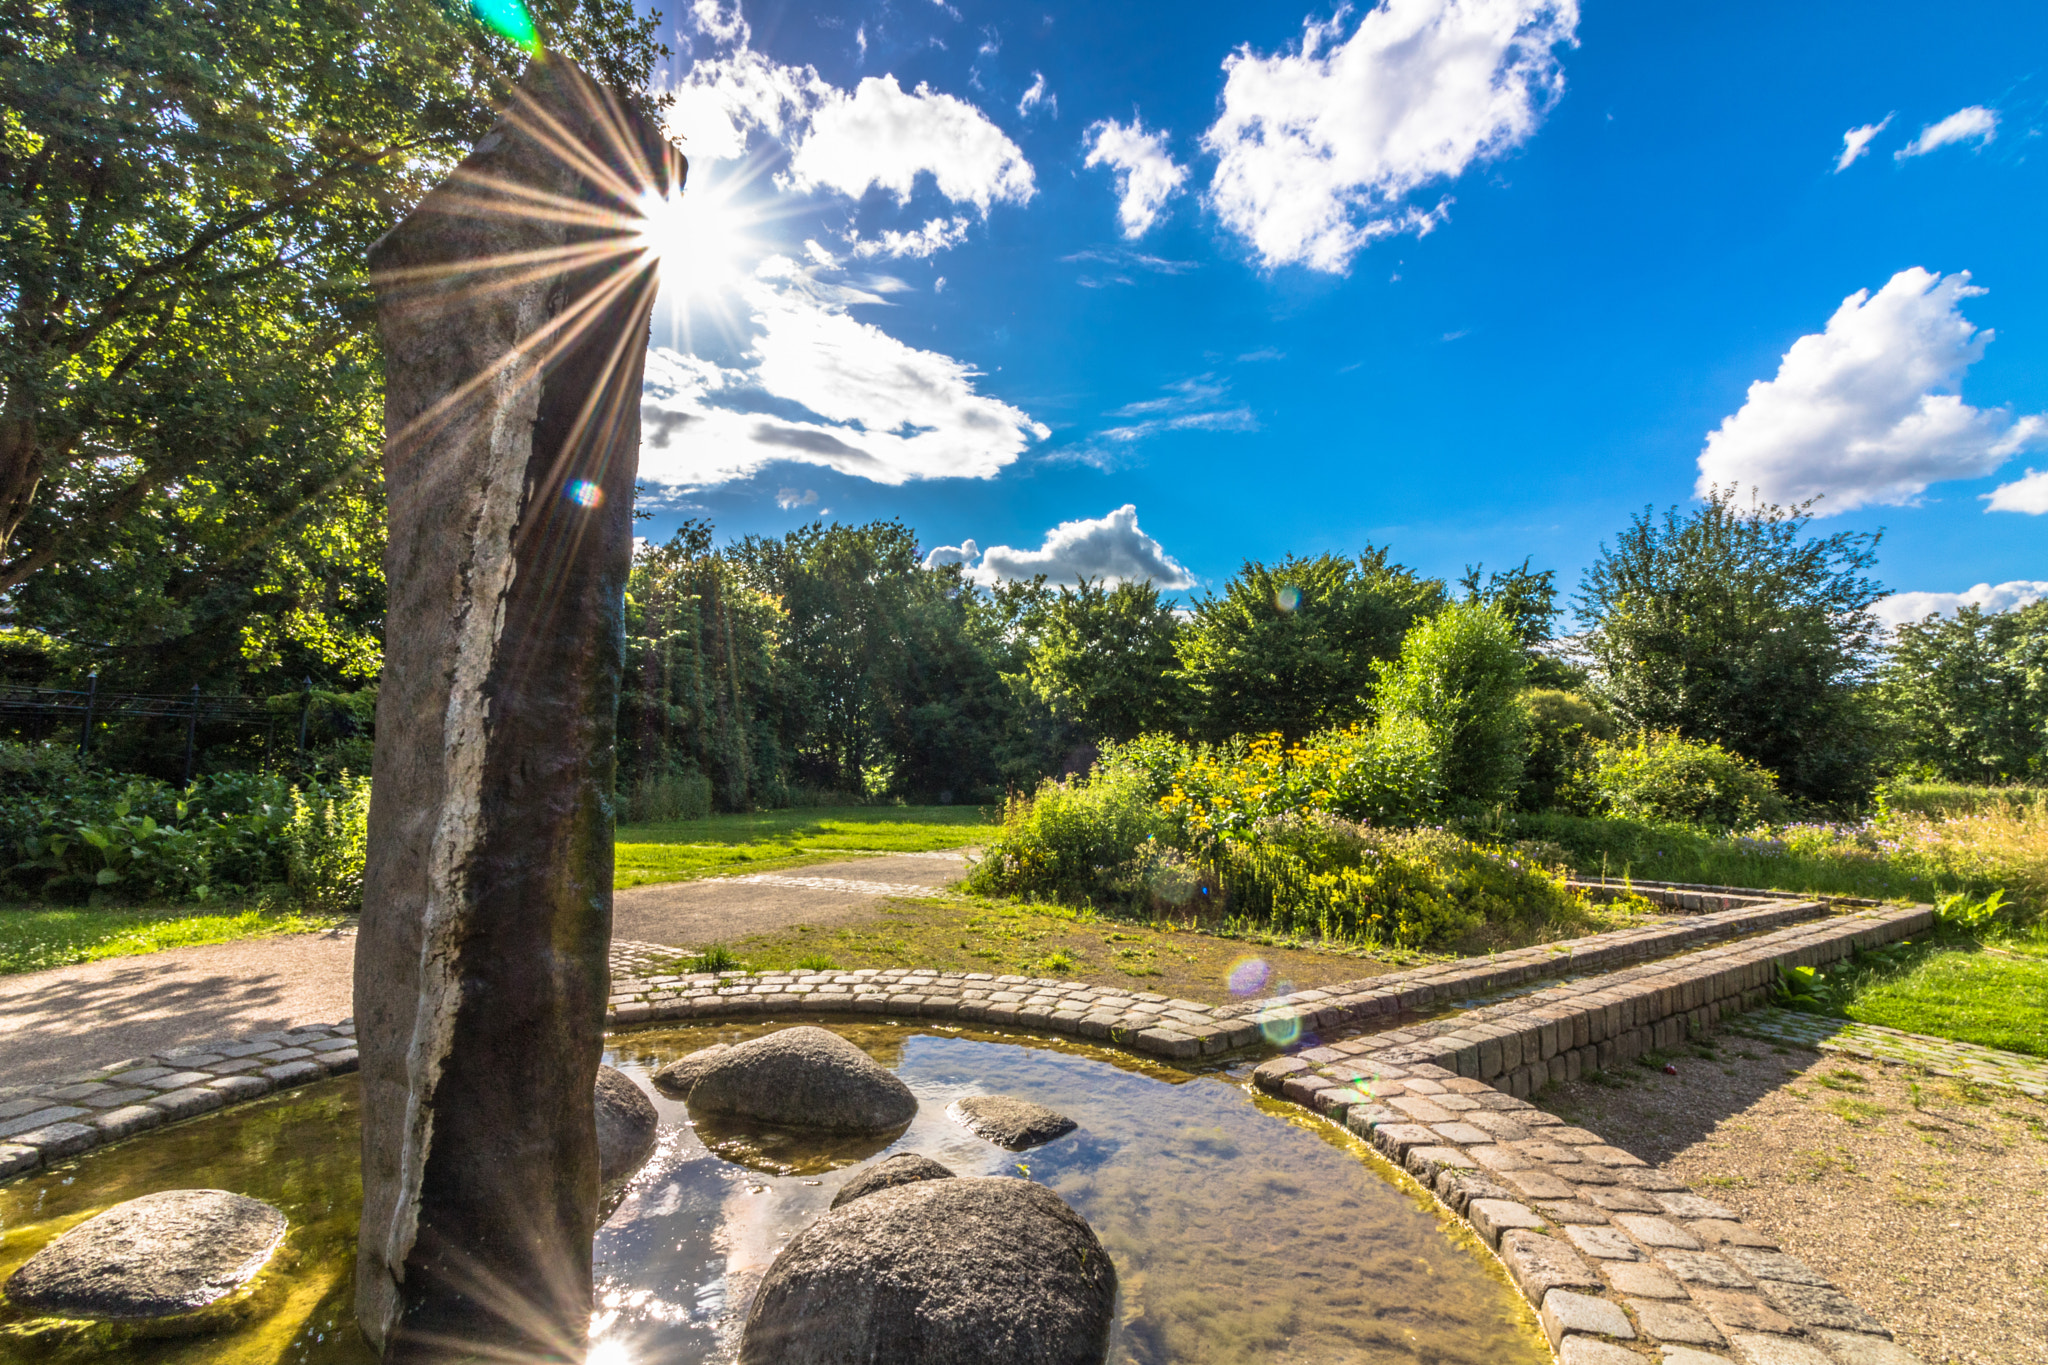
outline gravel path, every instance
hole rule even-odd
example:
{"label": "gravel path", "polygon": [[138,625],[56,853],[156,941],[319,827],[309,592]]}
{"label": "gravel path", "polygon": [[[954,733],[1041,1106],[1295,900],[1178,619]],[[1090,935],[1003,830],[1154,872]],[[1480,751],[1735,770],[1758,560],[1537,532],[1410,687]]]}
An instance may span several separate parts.
{"label": "gravel path", "polygon": [[[340,1020],[352,1014],[353,934],[340,932],[283,936],[160,952],[0,977],[0,1087],[103,1067],[126,1059],[207,1041]],[[952,854],[885,855],[817,865],[786,874],[764,874],[630,888],[615,893],[614,934],[619,939],[691,949],[802,923],[821,926],[861,918],[884,897],[932,894],[964,874],[964,857]]]}
{"label": "gravel path", "polygon": [[284,1030],[303,1023],[337,1021],[352,1014],[353,933],[289,935],[110,959],[0,978],[0,1086],[44,1079],[222,1037]]}
{"label": "gravel path", "polygon": [[[1904,1344],[1930,1365],[2039,1365],[2048,1352],[2048,1104],[2006,1086],[1973,1085],[1916,1068],[1821,1052],[1763,1035],[1752,1038],[1725,1031],[1674,1058],[1675,1077],[1631,1065],[1607,1084],[1574,1082],[1538,1099],[1545,1109],[1594,1130],[1742,1214],[1892,1327]],[[1731,1021],[1744,1035],[1766,1019]]]}

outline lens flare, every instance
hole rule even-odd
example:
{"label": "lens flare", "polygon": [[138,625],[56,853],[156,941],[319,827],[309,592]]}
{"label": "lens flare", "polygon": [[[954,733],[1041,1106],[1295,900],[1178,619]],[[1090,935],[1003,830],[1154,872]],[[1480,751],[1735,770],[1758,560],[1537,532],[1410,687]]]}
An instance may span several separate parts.
{"label": "lens flare", "polygon": [[1275,593],[1275,604],[1282,613],[1292,614],[1298,609],[1301,599],[1301,592],[1296,586],[1286,585],[1277,589]]}
{"label": "lens flare", "polygon": [[1234,996],[1246,996],[1258,991],[1271,976],[1271,965],[1259,957],[1248,956],[1240,958],[1233,962],[1228,970],[1227,981],[1228,988]]}
{"label": "lens flare", "polygon": [[603,490],[595,483],[588,480],[576,480],[569,484],[565,494],[570,501],[583,508],[595,508],[603,502]]}
{"label": "lens flare", "polygon": [[532,52],[538,49],[537,30],[522,0],[470,0],[469,8],[475,18],[494,33]]}
{"label": "lens flare", "polygon": [[1257,1025],[1262,1036],[1268,1044],[1278,1047],[1289,1047],[1300,1041],[1303,1031],[1303,1024],[1299,1013],[1287,1006],[1269,1004],[1261,1008],[1257,1017]]}

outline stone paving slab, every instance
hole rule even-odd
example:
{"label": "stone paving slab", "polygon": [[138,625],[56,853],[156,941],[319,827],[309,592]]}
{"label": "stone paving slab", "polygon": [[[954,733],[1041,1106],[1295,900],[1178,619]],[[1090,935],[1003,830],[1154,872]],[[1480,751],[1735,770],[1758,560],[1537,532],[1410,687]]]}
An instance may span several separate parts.
{"label": "stone paving slab", "polygon": [[1738,1031],[1763,1039],[1824,1051],[1839,1052],[1873,1061],[1923,1067],[1934,1074],[2014,1089],[2035,1098],[2048,1098],[2048,1059],[1874,1025],[1771,1008],[1745,1016]]}

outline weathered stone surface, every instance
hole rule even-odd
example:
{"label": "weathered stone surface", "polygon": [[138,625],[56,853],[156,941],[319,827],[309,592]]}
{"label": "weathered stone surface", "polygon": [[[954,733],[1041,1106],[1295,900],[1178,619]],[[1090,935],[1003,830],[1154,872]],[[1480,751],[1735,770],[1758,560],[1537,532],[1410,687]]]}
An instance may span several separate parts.
{"label": "weathered stone surface", "polygon": [[1528,1230],[1512,1229],[1502,1235],[1499,1251],[1517,1285],[1532,1303],[1541,1302],[1547,1292],[1555,1288],[1588,1288],[1597,1291],[1601,1283],[1586,1261],[1569,1246],[1554,1238]]}
{"label": "weathered stone surface", "polygon": [[268,1203],[220,1190],[174,1190],[143,1196],[108,1209],[55,1239],[6,1281],[7,1298],[24,1309],[65,1317],[110,1320],[153,1319],[193,1312],[226,1296],[255,1275],[271,1257],[286,1232],[286,1216]]}
{"label": "weathered stone surface", "polygon": [[1759,1280],[1775,1280],[1828,1287],[1830,1281],[1795,1258],[1779,1252],[1744,1247],[1730,1246],[1722,1249],[1721,1255]]}
{"label": "weathered stone surface", "polygon": [[599,1066],[594,1093],[601,1185],[613,1186],[635,1173],[654,1151],[658,1138],[659,1116],[653,1104],[631,1079],[613,1067]]}
{"label": "weathered stone surface", "polygon": [[1643,1331],[1653,1339],[1678,1344],[1720,1346],[1725,1344],[1725,1339],[1702,1312],[1686,1304],[1662,1299],[1629,1299],[1628,1306],[1634,1313]]}
{"label": "weathered stone surface", "polygon": [[1759,1288],[1772,1306],[1802,1326],[1889,1336],[1889,1332],[1881,1323],[1832,1286],[1766,1279],[1760,1281]]}
{"label": "weathered stone surface", "polygon": [[858,1047],[827,1029],[803,1026],[780,1030],[733,1046],[711,1049],[681,1060],[693,1064],[679,1071],[676,1063],[657,1073],[668,1093],[680,1095],[694,1111],[793,1127],[852,1132],[881,1132],[904,1126],[916,1112],[917,1102],[907,1085]]}
{"label": "weathered stone surface", "polygon": [[1822,1329],[1813,1334],[1839,1365],[1922,1365],[1918,1358],[1892,1341],[1878,1336]]}
{"label": "weathered stone surface", "polygon": [[1470,1202],[1466,1217],[1489,1246],[1498,1247],[1503,1234],[1510,1229],[1524,1229],[1539,1230],[1545,1227],[1544,1220],[1522,1204],[1510,1201],[1491,1199],[1477,1199]]}
{"label": "weathered stone surface", "polygon": [[948,1114],[977,1135],[1008,1150],[1019,1151],[1051,1141],[1073,1131],[1078,1126],[1072,1119],[1045,1106],[1007,1096],[981,1095],[961,1098],[948,1107]]}
{"label": "weathered stone surface", "polygon": [[1556,1288],[1544,1297],[1540,1318],[1554,1349],[1570,1334],[1577,1333],[1605,1336],[1627,1340],[1635,1339],[1635,1331],[1619,1306],[1607,1299]]}
{"label": "weathered stone surface", "polygon": [[1593,1337],[1573,1336],[1565,1339],[1557,1353],[1559,1365],[1644,1365],[1644,1357],[1617,1345]]}
{"label": "weathered stone surface", "polygon": [[1757,1334],[1731,1334],[1731,1344],[1736,1360],[1745,1365],[1835,1365],[1826,1354],[1807,1342],[1782,1336]]}
{"label": "weathered stone surface", "polygon": [[535,56],[500,119],[459,168],[371,251],[384,365],[388,595],[354,1011],[361,1052],[364,1199],[356,1280],[358,1324],[387,1364],[461,1353],[544,1359],[587,1332],[600,1168],[591,1105],[607,999],[614,739],[652,261],[635,235],[640,195],[676,187],[682,164],[652,121],[553,53]]}
{"label": "weathered stone surface", "polygon": [[1600,1260],[1633,1261],[1641,1259],[1642,1253],[1621,1231],[1607,1226],[1585,1226],[1571,1225],[1564,1229],[1565,1236],[1580,1252]]}
{"label": "weathered stone surface", "polygon": [[918,1153],[899,1153],[887,1158],[857,1175],[838,1191],[829,1207],[834,1209],[881,1190],[926,1180],[955,1178],[955,1173],[940,1163]]}
{"label": "weathered stone surface", "polygon": [[1683,1299],[1687,1293],[1674,1277],[1660,1268],[1642,1262],[1610,1261],[1601,1265],[1600,1270],[1614,1290],[1631,1298]]}
{"label": "weathered stone surface", "polygon": [[665,1064],[651,1075],[651,1079],[656,1088],[673,1098],[686,1099],[691,1089],[716,1058],[730,1050],[731,1044],[715,1044]]}
{"label": "weathered stone surface", "polygon": [[1100,1365],[1106,1353],[1116,1289],[1116,1269],[1087,1223],[1047,1188],[1025,1181],[1001,1178],[927,1180],[881,1190],[828,1213],[794,1237],[768,1270],[749,1315],[740,1347],[740,1365],[838,1365],[851,1361],[896,1361],[935,1365]]}

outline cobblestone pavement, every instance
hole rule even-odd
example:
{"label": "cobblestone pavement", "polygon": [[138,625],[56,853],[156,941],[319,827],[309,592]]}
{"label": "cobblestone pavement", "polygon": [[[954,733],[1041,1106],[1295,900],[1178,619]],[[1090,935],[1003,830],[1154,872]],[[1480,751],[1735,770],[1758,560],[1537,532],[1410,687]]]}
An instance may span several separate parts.
{"label": "cobblestone pavement", "polygon": [[1740,1032],[1765,1039],[1887,1062],[1923,1067],[1936,1074],[1985,1084],[2010,1087],[2035,1098],[2048,1097],[2048,1059],[1846,1020],[1821,1017],[1772,1008],[1746,1015],[1737,1027]]}

